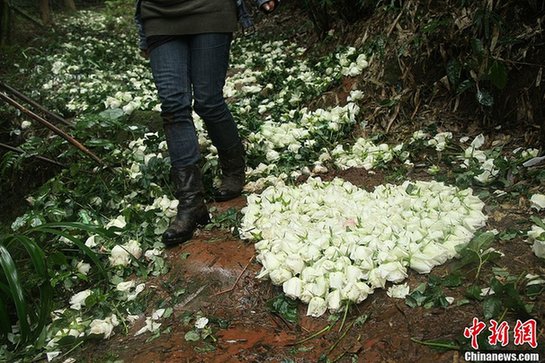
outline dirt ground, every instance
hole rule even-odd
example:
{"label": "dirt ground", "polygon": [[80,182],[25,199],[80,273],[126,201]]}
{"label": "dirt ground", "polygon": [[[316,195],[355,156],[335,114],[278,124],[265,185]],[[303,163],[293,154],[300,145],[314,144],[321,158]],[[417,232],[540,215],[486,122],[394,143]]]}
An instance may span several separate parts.
{"label": "dirt ground", "polygon": [[[281,293],[281,288],[273,286],[269,281],[260,281],[255,278],[261,267],[254,259],[255,253],[253,245],[236,238],[228,230],[215,229],[208,231],[199,231],[194,239],[187,243],[167,250],[166,255],[171,268],[169,273],[147,284],[155,288],[156,300],[169,299],[169,290],[186,289],[170,318],[162,320],[161,330],[170,326],[170,333],[162,334],[149,343],[150,333],[133,336],[144,324],[143,318],[135,323],[127,335],[118,334],[109,340],[90,345],[77,354],[78,358],[87,357],[88,362],[105,361],[107,357],[135,363],[171,362],[317,362],[324,355],[334,362],[464,362],[459,351],[440,351],[413,341],[440,340],[463,340],[463,329],[470,325],[473,317],[482,316],[482,305],[476,303],[459,306],[452,305],[446,308],[410,308],[403,300],[387,297],[385,290],[378,290],[363,302],[350,309],[341,332],[342,316],[335,323],[328,312],[319,318],[306,317],[306,304],[299,303],[298,310],[299,321],[294,325],[268,309],[267,302]],[[535,260],[528,246],[518,239],[499,247],[507,254],[503,263],[509,264],[511,271],[523,271],[529,268],[527,261]],[[199,313],[209,318],[215,341],[186,342],[185,334],[193,328],[193,323],[184,324],[184,317]],[[356,185],[369,190],[383,182],[383,174],[369,174],[365,170],[353,169],[337,175]],[[230,208],[243,208],[246,199],[241,197],[233,201],[210,204],[220,213]],[[407,281],[412,290],[421,283],[427,281],[427,277],[411,271]],[[458,300],[463,297],[463,288],[454,288],[446,294]],[[508,223],[509,214],[496,211],[496,216],[503,215],[504,219],[496,221],[493,216],[491,223]],[[432,270],[438,276],[446,274],[450,264]],[[351,323],[365,314],[368,319],[361,325]],[[300,342],[322,330],[330,324],[330,329],[306,341]],[[545,342],[542,327],[538,338],[542,347]],[[168,291],[164,289],[165,281],[170,282]],[[334,175],[326,175],[323,179],[330,179]]]}

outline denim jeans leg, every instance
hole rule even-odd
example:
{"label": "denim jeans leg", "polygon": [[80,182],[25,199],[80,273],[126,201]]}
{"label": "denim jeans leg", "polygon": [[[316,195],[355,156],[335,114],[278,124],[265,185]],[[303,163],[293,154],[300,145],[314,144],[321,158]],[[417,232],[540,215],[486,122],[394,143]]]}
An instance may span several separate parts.
{"label": "denim jeans leg", "polygon": [[213,145],[220,149],[228,149],[240,143],[240,139],[236,124],[223,96],[223,92],[229,60],[229,55],[232,33],[210,33],[191,36],[190,41],[191,63],[190,71],[193,88],[194,106],[195,111],[203,120],[207,129]]}
{"label": "denim jeans leg", "polygon": [[171,164],[174,168],[181,168],[198,163],[200,159],[199,145],[192,117],[191,103],[192,101],[190,72],[190,56],[188,38],[181,37],[161,45],[150,52],[150,61],[154,79],[162,105],[161,115],[164,121],[163,125],[169,152]]}

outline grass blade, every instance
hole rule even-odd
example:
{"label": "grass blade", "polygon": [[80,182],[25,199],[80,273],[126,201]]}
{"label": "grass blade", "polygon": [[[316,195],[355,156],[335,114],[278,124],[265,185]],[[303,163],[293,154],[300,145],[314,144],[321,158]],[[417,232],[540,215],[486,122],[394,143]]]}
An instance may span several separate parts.
{"label": "grass blade", "polygon": [[[100,261],[97,254],[88,247],[86,246],[84,242],[65,232],[51,228],[40,228],[39,231],[54,234],[66,238],[72,242],[82,250],[95,264],[106,279],[108,280],[108,276],[104,267]],[[39,226],[42,227],[44,226]]]}
{"label": "grass blade", "polygon": [[53,290],[51,285],[49,282],[49,277],[45,255],[42,249],[33,241],[28,237],[20,235],[14,238],[23,245],[27,251],[30,257],[36,273],[44,279],[43,283],[39,285],[40,297],[37,324],[33,329],[32,340],[33,340],[38,336],[49,320],[52,306],[53,304]]}
{"label": "grass blade", "polygon": [[10,289],[10,295],[15,306],[20,326],[21,336],[21,343],[25,343],[30,335],[30,327],[27,320],[27,307],[24,296],[22,285],[14,262],[10,253],[3,244],[0,244],[0,262]]}
{"label": "grass blade", "polygon": [[62,229],[77,229],[81,230],[86,231],[92,234],[99,234],[105,237],[113,238],[117,235],[114,232],[95,225],[92,225],[79,222],[60,222],[56,223],[48,223],[37,226],[29,229],[26,233],[31,233],[45,229],[53,229],[57,228]]}

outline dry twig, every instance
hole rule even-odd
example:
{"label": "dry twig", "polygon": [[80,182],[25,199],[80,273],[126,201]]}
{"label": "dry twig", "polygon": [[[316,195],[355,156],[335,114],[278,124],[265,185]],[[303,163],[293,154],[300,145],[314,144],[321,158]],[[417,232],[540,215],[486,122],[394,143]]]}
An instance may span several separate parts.
{"label": "dry twig", "polygon": [[237,278],[235,282],[232,287],[226,290],[221,291],[213,295],[213,296],[217,296],[234,290],[238,282],[253,260],[255,256],[252,256],[246,265]]}

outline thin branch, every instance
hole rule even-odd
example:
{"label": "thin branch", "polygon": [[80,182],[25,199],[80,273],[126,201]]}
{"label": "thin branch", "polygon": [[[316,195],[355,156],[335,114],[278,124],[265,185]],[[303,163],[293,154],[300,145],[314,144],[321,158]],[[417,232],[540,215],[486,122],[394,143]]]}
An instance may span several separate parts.
{"label": "thin branch", "polygon": [[51,130],[58,135],[62,137],[82,152],[86,154],[102,166],[106,166],[106,164],[97,156],[88,149],[82,144],[74,138],[69,135],[65,132],[49,122],[33,112],[29,110],[8,96],[7,94],[0,92],[0,99],[4,100],[4,101],[20,110],[20,111],[34,120],[42,124]]}
{"label": "thin branch", "polygon": [[66,120],[60,116],[50,111],[46,108],[30,98],[20,92],[12,87],[0,81],[0,88],[4,88],[7,92],[16,97],[26,102],[32,106],[47,114],[49,116],[55,120],[64,124],[72,128],[74,126]]}
{"label": "thin branch", "polygon": [[[32,156],[40,160],[65,168],[68,166],[66,165],[58,162],[42,156],[36,155]],[[0,143],[0,147],[1,147],[8,150],[19,153],[24,153],[25,151],[19,148],[14,147],[6,144]]]}
{"label": "thin branch", "polygon": [[213,296],[217,296],[234,290],[238,282],[253,260],[255,256],[252,256],[242,271],[237,278],[235,282],[232,287],[226,290],[221,291],[213,295]]}

